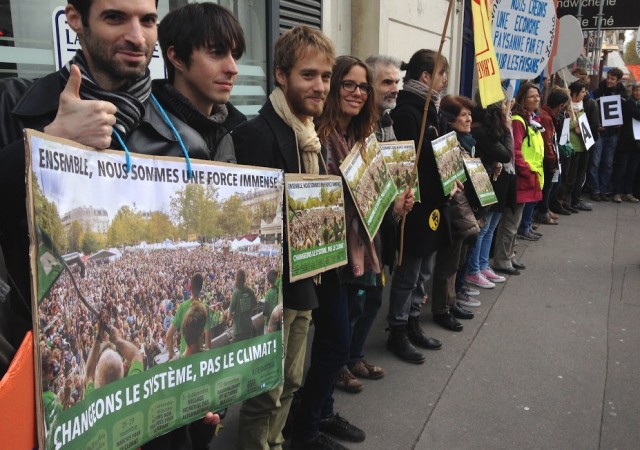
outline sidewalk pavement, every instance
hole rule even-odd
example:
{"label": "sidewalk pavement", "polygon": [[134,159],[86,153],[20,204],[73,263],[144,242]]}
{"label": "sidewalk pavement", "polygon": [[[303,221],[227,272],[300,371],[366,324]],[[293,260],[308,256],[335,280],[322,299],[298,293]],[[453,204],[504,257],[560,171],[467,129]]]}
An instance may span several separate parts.
{"label": "sidewalk pavement", "polygon": [[[427,351],[427,363],[418,366],[402,362],[385,350],[387,295],[367,345],[367,360],[385,368],[388,374],[381,380],[363,380],[366,389],[357,395],[336,391],[336,411],[366,431],[367,439],[361,444],[342,443],[353,449],[632,449],[640,447],[640,207],[630,204],[596,203],[592,211],[561,218],[558,226],[540,226],[544,237],[538,242],[520,242],[517,248],[519,260],[528,266],[522,274],[481,293],[482,306],[475,308],[476,319],[463,321],[464,331],[453,333],[434,324],[427,306],[423,314],[423,326],[427,333],[445,342],[441,351]],[[214,443],[214,448],[235,449],[238,407],[234,406],[223,423],[225,427]]]}

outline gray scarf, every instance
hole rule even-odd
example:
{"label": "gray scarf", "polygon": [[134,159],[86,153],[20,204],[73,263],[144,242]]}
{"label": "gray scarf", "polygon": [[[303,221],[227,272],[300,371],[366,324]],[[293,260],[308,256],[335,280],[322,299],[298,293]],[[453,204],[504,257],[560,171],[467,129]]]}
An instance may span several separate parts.
{"label": "gray scarf", "polygon": [[[411,79],[403,83],[403,90],[413,93],[425,99],[425,101],[429,93],[430,87],[423,83],[418,80]],[[433,89],[431,100],[436,107],[436,109],[439,109],[440,97],[440,93],[434,90]]]}

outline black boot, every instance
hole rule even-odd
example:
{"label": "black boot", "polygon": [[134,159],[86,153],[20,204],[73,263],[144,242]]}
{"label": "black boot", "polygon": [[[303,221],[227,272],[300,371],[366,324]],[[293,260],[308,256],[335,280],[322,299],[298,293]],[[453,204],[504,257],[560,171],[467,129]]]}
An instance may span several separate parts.
{"label": "black boot", "polygon": [[391,326],[389,335],[386,346],[389,351],[393,353],[401,359],[408,362],[416,364],[420,364],[424,363],[425,359],[424,355],[418,351],[416,349],[411,343],[407,335],[407,329],[405,325],[398,325],[396,326]]}
{"label": "black boot", "polygon": [[420,325],[419,317],[409,317],[408,321],[407,332],[409,340],[413,345],[427,349],[436,350],[440,349],[442,347],[442,343],[438,340],[425,335]]}

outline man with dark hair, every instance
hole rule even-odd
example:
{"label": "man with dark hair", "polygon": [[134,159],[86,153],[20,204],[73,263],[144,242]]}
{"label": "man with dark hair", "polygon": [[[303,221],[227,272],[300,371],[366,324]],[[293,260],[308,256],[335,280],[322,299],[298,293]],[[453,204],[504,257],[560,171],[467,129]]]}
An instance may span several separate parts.
{"label": "man with dark hair", "polygon": [[[277,86],[261,109],[258,116],[237,128],[233,135],[238,163],[283,169],[286,173],[299,173],[320,174],[322,165],[321,146],[312,120],[322,113],[328,91],[335,54],[333,43],[318,30],[305,26],[300,26],[286,32],[277,41],[274,52],[274,73]],[[282,271],[284,363],[284,385],[266,393],[245,401],[241,407],[238,441],[238,448],[249,449],[282,448],[283,439],[282,432],[286,421],[294,394],[301,387],[311,311],[319,305],[313,280],[309,278],[294,282],[289,281],[289,264],[285,256]],[[335,448],[331,439],[320,432],[306,448]],[[288,254],[287,245],[288,239],[285,234],[283,256]]]}
{"label": "man with dark hair", "polygon": [[151,91],[151,81],[148,68],[157,36],[157,13],[155,0],[101,0],[87,1],[73,0],[68,3],[65,10],[67,21],[71,29],[76,32],[82,48],[66,66],[59,71],[34,81],[17,78],[8,78],[0,80],[0,192],[7,193],[0,218],[0,247],[4,255],[11,291],[12,343],[17,346],[32,325],[30,304],[31,300],[29,261],[29,242],[26,215],[24,128],[33,128],[54,136],[73,140],[88,146],[104,149],[112,145],[112,135],[115,131],[127,142],[145,112],[145,106]]}
{"label": "man with dark hair", "polygon": [[[244,33],[237,19],[225,8],[216,4],[208,3],[191,3],[171,11],[163,18],[158,28],[158,37],[167,70],[168,80],[153,80],[151,91],[183,140],[191,158],[230,162],[235,162],[235,153],[229,131],[247,118],[228,102],[238,72],[237,61],[245,51]],[[137,131],[147,142],[139,148],[156,153],[154,142],[163,142],[166,135],[173,136],[165,123],[165,119],[156,114],[148,114]],[[188,23],[189,33],[184,31]]]}
{"label": "man with dark hair", "polygon": [[[599,130],[600,136],[593,148],[589,168],[589,184],[591,191],[591,198],[595,201],[609,201],[613,191],[613,187],[611,184],[611,179],[613,171],[613,164],[615,153],[619,138],[620,126],[610,126],[604,127],[600,126]],[[607,72],[606,79],[600,82],[599,86],[594,92],[594,98],[598,99],[604,96],[616,95],[620,95],[623,102],[627,97],[626,90],[621,81],[623,74],[621,69],[614,67]],[[599,101],[597,106],[601,107]]]}

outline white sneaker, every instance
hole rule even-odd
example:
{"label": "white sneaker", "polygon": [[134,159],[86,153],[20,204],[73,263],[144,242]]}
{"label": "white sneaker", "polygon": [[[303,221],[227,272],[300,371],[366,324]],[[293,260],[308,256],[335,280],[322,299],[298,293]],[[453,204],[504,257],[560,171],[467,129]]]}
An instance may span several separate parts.
{"label": "white sneaker", "polygon": [[456,301],[458,305],[458,306],[469,307],[477,307],[481,305],[481,302],[476,299],[469,296],[464,292],[460,292],[456,294]]}
{"label": "white sneaker", "polygon": [[465,294],[469,296],[476,296],[480,295],[480,291],[469,286],[465,284],[462,289]]}

